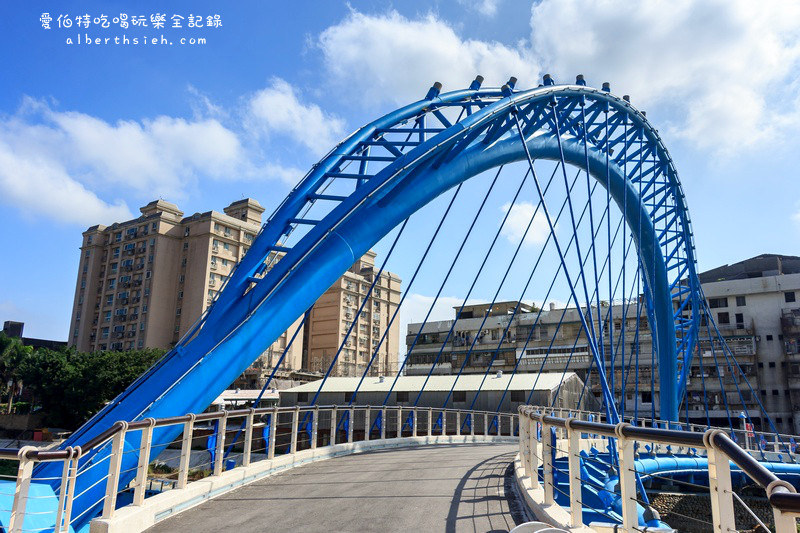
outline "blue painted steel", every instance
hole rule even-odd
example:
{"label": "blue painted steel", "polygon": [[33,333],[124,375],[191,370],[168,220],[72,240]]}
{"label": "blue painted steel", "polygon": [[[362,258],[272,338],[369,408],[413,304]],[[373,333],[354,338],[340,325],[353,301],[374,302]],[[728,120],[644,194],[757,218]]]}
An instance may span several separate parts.
{"label": "blue painted steel", "polygon": [[[114,421],[173,416],[203,409],[312,304],[358,258],[407,217],[449,189],[482,172],[527,157],[556,160],[587,168],[624,212],[642,262],[661,383],[661,418],[677,420],[679,370],[685,373],[693,353],[693,342],[677,342],[676,331],[685,326],[674,317],[670,289],[681,277],[695,283],[693,244],[684,200],[673,164],[656,131],[630,104],[607,93],[578,85],[544,87],[515,93],[510,89],[472,89],[443,94],[432,90],[428,98],[395,111],[362,128],[337,146],[298,184],[271,217],[207,314],[173,350],[63,444],[78,446],[108,428]],[[371,165],[362,165],[352,195],[336,198],[327,214],[313,223],[302,214],[324,195],[326,184],[342,174],[353,160]],[[77,490],[86,492],[75,505],[81,521],[90,519],[101,500],[103,489],[92,470],[79,477]],[[648,157],[628,151],[615,132],[622,121],[642,132]],[[431,126],[406,142],[388,139],[386,131],[408,123],[423,124],[422,116],[443,126],[435,129]],[[556,100],[564,115],[558,141],[549,120],[541,118],[549,102]],[[155,455],[180,433],[180,427],[156,428],[153,437]],[[519,109],[525,145],[508,128],[512,109]],[[299,220],[309,230],[295,244],[286,244]],[[460,107],[461,120],[453,124],[441,112],[451,107]],[[123,459],[123,472],[137,461],[134,452]],[[87,461],[101,461],[109,451],[106,446]],[[56,466],[42,465],[36,475],[53,474]],[[590,147],[580,140],[578,129],[586,126]],[[138,446],[138,435],[126,438],[126,450]],[[609,123],[609,138],[598,135],[598,126]],[[593,118],[592,124],[580,125],[582,112]],[[680,236],[676,239],[663,229],[666,223]],[[287,253],[280,261],[275,261],[277,248]],[[130,482],[129,474],[121,476],[122,485]],[[642,197],[638,192],[638,180],[643,180]],[[697,298],[694,289],[684,298]],[[623,167],[634,167],[627,176]],[[689,305],[692,314],[700,306]]]}

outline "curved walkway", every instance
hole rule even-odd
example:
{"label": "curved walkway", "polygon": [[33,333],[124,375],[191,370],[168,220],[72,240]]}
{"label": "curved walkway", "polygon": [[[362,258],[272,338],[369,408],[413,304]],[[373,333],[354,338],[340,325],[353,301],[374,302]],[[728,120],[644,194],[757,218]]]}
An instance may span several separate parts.
{"label": "curved walkway", "polygon": [[155,533],[180,531],[207,532],[232,531],[236,533],[292,531],[315,532],[388,532],[392,531],[505,532],[524,520],[510,480],[506,474],[517,450],[516,446],[501,444],[469,444],[465,445],[438,445],[370,452],[327,460],[291,469],[240,488],[159,523],[147,531]]}

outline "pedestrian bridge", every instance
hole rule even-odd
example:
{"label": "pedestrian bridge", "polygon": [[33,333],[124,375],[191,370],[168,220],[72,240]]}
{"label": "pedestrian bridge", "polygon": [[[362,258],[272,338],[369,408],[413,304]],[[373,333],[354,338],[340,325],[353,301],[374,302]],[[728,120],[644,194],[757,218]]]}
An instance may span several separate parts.
{"label": "pedestrian bridge", "polygon": [[[603,414],[522,406],[517,414],[411,407],[308,407],[248,409],[118,423],[86,447],[46,452],[29,447],[0,451],[3,457],[19,461],[18,475],[0,489],[13,497],[13,507],[2,516],[10,531],[75,531],[72,508],[83,508],[90,489],[76,490],[76,478],[90,469],[99,469],[104,490],[99,516],[77,530],[99,532],[172,531],[280,531],[296,529],[307,531],[507,531],[531,519],[549,523],[558,531],[672,531],[666,517],[661,518],[649,499],[667,484],[706,500],[711,511],[708,517],[692,517],[710,530],[735,531],[761,524],[782,533],[795,533],[800,504],[795,488],[800,471],[794,452],[781,451],[777,438],[772,449],[742,449],[724,430],[685,426],[669,429],[663,423],[651,427],[603,423]],[[34,463],[61,463],[63,473],[59,490],[34,475]],[[176,424],[182,426],[182,435],[167,448],[153,446],[153,433]],[[124,459],[136,463],[131,483],[120,485]],[[768,500],[766,513],[745,497],[756,489]]]}

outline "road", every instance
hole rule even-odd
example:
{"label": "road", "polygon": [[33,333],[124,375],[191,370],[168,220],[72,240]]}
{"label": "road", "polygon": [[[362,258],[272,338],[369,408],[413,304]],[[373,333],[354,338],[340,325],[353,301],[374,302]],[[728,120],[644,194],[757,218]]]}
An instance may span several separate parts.
{"label": "road", "polygon": [[507,474],[517,449],[514,445],[479,444],[475,445],[436,445],[395,450],[377,451],[331,459],[298,467],[258,481],[209,501],[157,524],[147,531],[153,533],[183,531],[198,533],[228,531],[237,533],[298,531],[307,532],[491,532],[505,532],[524,520]]}

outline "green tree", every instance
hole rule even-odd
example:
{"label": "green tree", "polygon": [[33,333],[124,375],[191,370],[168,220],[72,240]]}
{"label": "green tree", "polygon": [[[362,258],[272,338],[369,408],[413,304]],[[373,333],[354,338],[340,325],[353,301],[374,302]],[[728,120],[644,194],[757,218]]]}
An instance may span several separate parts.
{"label": "green tree", "polygon": [[1,379],[0,387],[3,391],[4,396],[8,398],[9,402],[8,409],[10,413],[11,407],[11,398],[21,378],[20,369],[25,360],[30,357],[33,351],[31,347],[23,345],[21,339],[0,333],[0,381]]}
{"label": "green tree", "polygon": [[75,429],[97,412],[109,401],[115,397],[164,354],[163,350],[152,349],[124,352],[109,351],[87,352],[78,352],[73,349],[55,350],[39,349],[26,358],[20,372],[27,386],[32,389],[49,425],[69,429]]}

